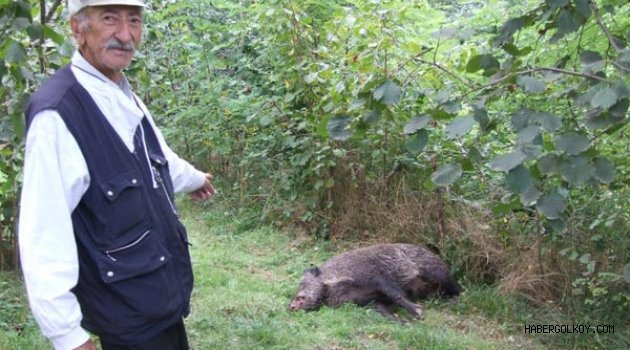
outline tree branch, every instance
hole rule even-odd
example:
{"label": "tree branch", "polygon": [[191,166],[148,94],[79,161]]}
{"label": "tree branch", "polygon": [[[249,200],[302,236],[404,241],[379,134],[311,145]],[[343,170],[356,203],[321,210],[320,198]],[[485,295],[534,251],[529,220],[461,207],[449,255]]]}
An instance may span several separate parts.
{"label": "tree branch", "polygon": [[465,94],[464,96],[471,94],[475,92],[491,88],[498,85],[504,81],[520,75],[526,75],[537,72],[542,71],[550,71],[563,74],[581,77],[583,78],[595,80],[602,82],[608,82],[608,80],[597,76],[581,73],[574,71],[559,68],[551,67],[537,67],[534,68],[505,75],[498,79],[489,83],[474,89]]}
{"label": "tree branch", "polygon": [[626,73],[630,73],[630,69],[626,67],[625,67],[618,63],[613,61],[610,61],[610,63],[619,69],[626,72]]}
{"label": "tree branch", "polygon": [[[55,1],[51,6],[46,16],[45,17],[45,22],[42,22],[42,24],[50,22],[57,9],[60,5],[62,1],[63,0],[55,0]],[[42,8],[42,13],[44,12],[44,8]]]}
{"label": "tree branch", "polygon": [[622,50],[617,45],[612,35],[606,26],[603,22],[601,17],[599,13],[599,10],[597,6],[594,1],[590,1],[590,6],[594,16],[595,20],[606,36],[610,44],[615,50],[616,52],[620,52]]}
{"label": "tree branch", "polygon": [[450,72],[448,69],[443,66],[439,64],[434,62],[430,62],[420,58],[415,58],[415,61],[436,67],[438,69],[444,72],[468,87],[471,87],[469,80],[468,82],[463,79],[454,73]]}
{"label": "tree branch", "polygon": [[549,71],[570,75],[576,76],[589,79],[597,80],[601,82],[608,82],[608,80],[604,78],[598,76],[586,74],[560,68],[552,67],[538,67],[533,69],[529,71]]}

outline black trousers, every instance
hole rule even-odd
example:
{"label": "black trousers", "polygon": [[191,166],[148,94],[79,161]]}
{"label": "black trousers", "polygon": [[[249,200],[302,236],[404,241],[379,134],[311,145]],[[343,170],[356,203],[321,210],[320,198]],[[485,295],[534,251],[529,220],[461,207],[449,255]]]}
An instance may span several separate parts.
{"label": "black trousers", "polygon": [[168,328],[153,338],[141,344],[125,345],[121,345],[108,343],[101,340],[101,345],[103,350],[189,350],[189,348],[187,336],[183,321],[180,322]]}

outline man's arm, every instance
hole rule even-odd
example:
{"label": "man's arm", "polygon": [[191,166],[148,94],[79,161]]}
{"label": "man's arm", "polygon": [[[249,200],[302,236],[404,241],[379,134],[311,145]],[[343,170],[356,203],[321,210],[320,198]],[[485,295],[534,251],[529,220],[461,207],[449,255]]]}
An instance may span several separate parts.
{"label": "man's arm", "polygon": [[197,200],[204,200],[216,195],[216,190],[212,184],[212,175],[199,170],[185,160],[179,157],[175,152],[170,149],[161,132],[155,124],[146,107],[142,103],[142,108],[154,130],[161,148],[169,164],[169,170],[173,184],[175,193],[184,192],[189,193],[192,199]]}
{"label": "man's arm", "polygon": [[79,270],[77,249],[74,236],[71,215],[89,185],[89,178],[85,162],[77,144],[56,111],[42,111],[35,117],[27,135],[24,168],[24,175],[19,218],[19,238],[20,257],[31,309],[44,335],[50,339],[56,349],[74,349],[89,341],[89,334],[79,326],[82,318],[80,306],[71,290],[77,283]]}

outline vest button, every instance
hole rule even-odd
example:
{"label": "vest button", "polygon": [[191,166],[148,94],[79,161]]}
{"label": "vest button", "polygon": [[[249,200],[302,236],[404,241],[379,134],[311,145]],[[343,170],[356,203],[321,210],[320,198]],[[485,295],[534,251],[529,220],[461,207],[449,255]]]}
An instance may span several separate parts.
{"label": "vest button", "polygon": [[114,272],[110,271],[108,271],[107,274],[107,276],[111,278],[112,277],[114,276]]}
{"label": "vest button", "polygon": [[165,261],[165,257],[163,256],[161,256],[159,260],[161,261]]}
{"label": "vest button", "polygon": [[111,191],[109,191],[108,190],[107,195],[111,197],[112,196],[115,194]]}
{"label": "vest button", "polygon": [[133,179],[131,180],[132,184],[136,184],[137,183],[137,179]]}

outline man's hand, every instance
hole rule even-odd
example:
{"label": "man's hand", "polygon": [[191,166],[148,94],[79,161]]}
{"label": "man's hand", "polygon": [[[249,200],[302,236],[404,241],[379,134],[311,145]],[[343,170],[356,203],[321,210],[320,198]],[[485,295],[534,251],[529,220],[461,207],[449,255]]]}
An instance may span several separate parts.
{"label": "man's hand", "polygon": [[211,182],[214,177],[210,174],[206,174],[206,179],[204,183],[201,187],[196,190],[189,193],[190,198],[194,200],[205,200],[210,198],[216,194],[216,191]]}
{"label": "man's hand", "polygon": [[97,348],[94,342],[90,339],[89,340],[80,346],[74,349],[75,350],[97,350]]}

